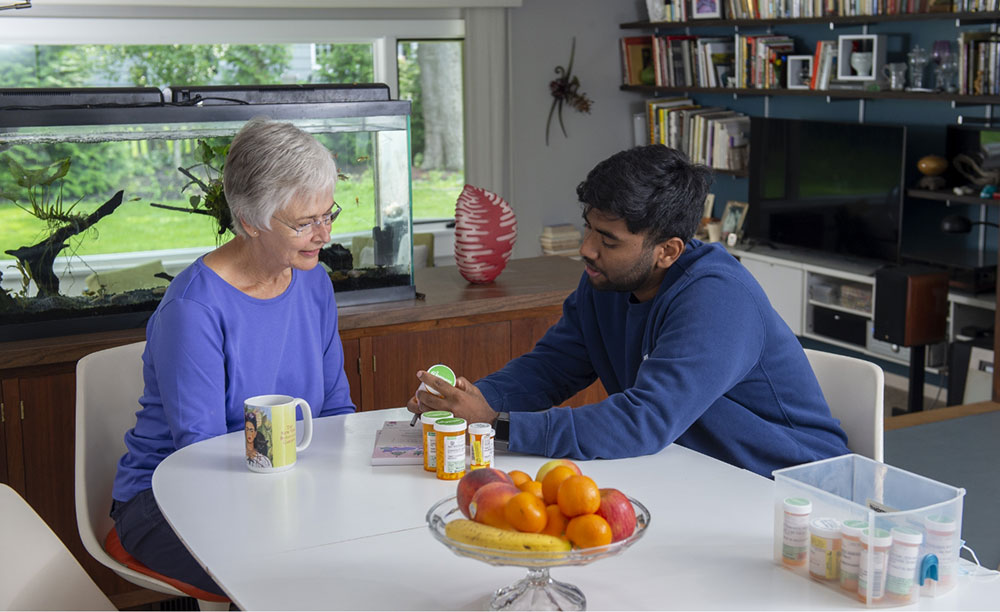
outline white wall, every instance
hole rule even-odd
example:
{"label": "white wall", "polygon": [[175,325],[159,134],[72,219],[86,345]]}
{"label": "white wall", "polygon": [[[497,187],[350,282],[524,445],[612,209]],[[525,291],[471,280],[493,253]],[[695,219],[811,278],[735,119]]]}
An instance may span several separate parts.
{"label": "white wall", "polygon": [[[632,144],[631,114],[642,109],[642,97],[634,93],[620,91],[621,73],[618,39],[630,32],[619,28],[620,23],[638,20],[645,15],[640,2],[624,0],[524,0],[523,7],[509,9],[511,76],[511,194],[503,194],[513,207],[517,216],[519,233],[513,256],[519,258],[538,256],[541,252],[538,238],[542,227],[547,224],[572,223],[581,226],[580,208],[575,193],[576,187],[596,163]],[[545,123],[553,99],[549,92],[549,82],[557,77],[553,69],[568,63],[573,35],[577,38],[573,74],[579,77],[582,90],[594,101],[591,114],[581,114],[564,104],[563,117],[569,138],[564,137],[554,116],[549,146],[545,146]]]}

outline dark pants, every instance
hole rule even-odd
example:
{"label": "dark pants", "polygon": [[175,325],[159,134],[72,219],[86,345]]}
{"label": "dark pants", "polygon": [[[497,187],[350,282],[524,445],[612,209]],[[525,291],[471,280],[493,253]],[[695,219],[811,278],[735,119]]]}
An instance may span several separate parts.
{"label": "dark pants", "polygon": [[113,501],[111,513],[118,536],[124,549],[139,561],[154,571],[187,583],[206,591],[227,596],[198,563],[181,542],[161,513],[155,501],[152,489],[146,489],[127,502]]}

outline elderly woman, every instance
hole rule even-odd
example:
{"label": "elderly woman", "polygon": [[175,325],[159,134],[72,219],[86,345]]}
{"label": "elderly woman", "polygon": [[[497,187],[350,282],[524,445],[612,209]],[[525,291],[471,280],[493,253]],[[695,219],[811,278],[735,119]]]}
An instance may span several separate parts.
{"label": "elderly woman", "polygon": [[329,151],[308,134],[289,124],[254,118],[233,139],[224,169],[224,190],[232,215],[235,238],[194,262],[173,280],[147,326],[147,344],[143,357],[145,387],[135,427],[124,435],[127,451],[120,461],[113,489],[112,517],[124,549],[151,569],[210,592],[222,592],[179,541],[159,511],[152,494],[151,477],[159,462],[178,449],[201,440],[244,429],[243,399],[257,395],[279,393],[305,398],[317,417],[353,412],[337,321],[337,309],[331,282],[318,261],[319,250],[330,240],[330,226],[341,210],[332,198],[338,169]]}

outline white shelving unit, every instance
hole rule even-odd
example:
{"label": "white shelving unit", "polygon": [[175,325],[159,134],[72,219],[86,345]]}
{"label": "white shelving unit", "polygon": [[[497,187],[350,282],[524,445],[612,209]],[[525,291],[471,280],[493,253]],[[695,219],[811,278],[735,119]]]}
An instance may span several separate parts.
{"label": "white shelving unit", "polygon": [[[772,249],[764,247],[752,250],[732,249],[731,253],[739,259],[761,285],[775,308],[796,335],[904,365],[909,365],[909,349],[877,340],[872,337],[875,296],[875,272],[883,263],[853,259],[839,259],[811,252]],[[992,328],[996,298],[992,295],[976,296],[953,290],[949,292],[948,342],[970,339],[961,330],[969,328]],[[930,371],[936,371],[947,364],[947,342],[928,347],[926,364]]]}

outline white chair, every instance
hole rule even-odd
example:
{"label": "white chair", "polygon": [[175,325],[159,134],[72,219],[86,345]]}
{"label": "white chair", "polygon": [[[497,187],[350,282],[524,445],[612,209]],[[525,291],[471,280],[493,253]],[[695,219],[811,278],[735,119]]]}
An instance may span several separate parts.
{"label": "white chair", "polygon": [[803,349],[819,382],[821,389],[833,416],[840,420],[841,426],[848,436],[848,447],[852,452],[883,462],[883,425],[884,373],[878,365],[866,360],[809,349]]}
{"label": "white chair", "polygon": [[201,610],[229,610],[229,602],[205,599],[183,589],[191,585],[175,586],[156,576],[137,571],[134,567],[151,571],[135,561],[130,568],[112,557],[104,546],[105,539],[114,526],[110,514],[112,486],[118,461],[125,452],[124,435],[135,423],[135,414],[140,406],[138,401],[143,392],[142,359],[145,341],[95,352],[84,357],[77,364],[75,460],[75,500],[78,528],[83,544],[90,555],[129,582],[159,592],[183,597],[196,596]]}
{"label": "white chair", "polygon": [[34,510],[9,486],[0,484],[0,554],[0,610],[117,610],[113,604],[95,584],[62,542]]}

